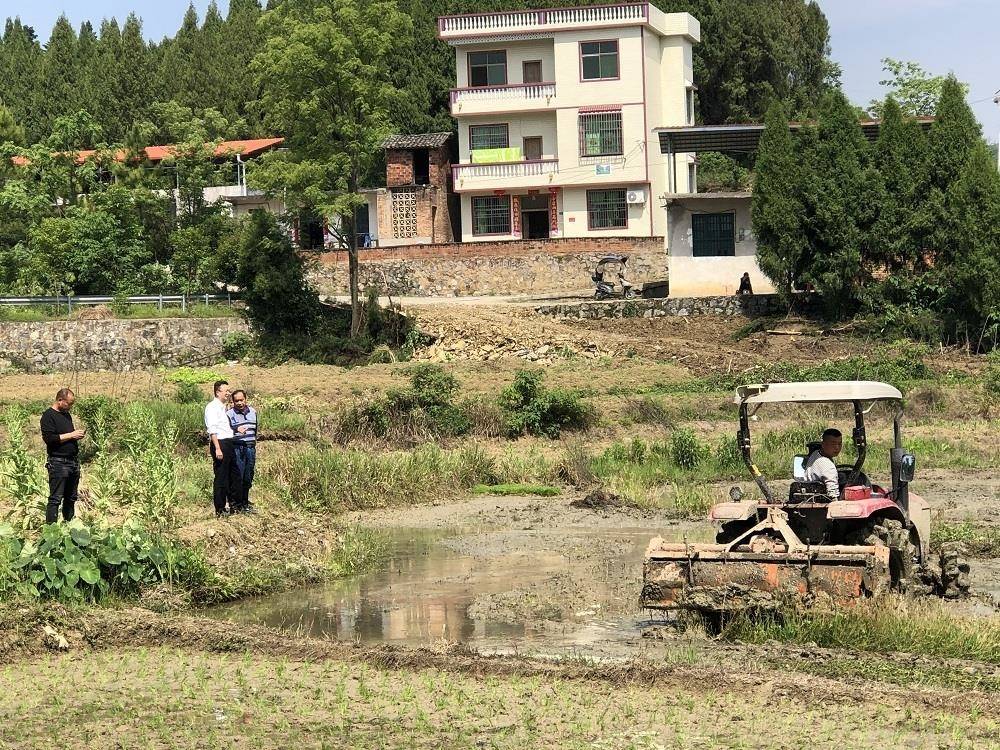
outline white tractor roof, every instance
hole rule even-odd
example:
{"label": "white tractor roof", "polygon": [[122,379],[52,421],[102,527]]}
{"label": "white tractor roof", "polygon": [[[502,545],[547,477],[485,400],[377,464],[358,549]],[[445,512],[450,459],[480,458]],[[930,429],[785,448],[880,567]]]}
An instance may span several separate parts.
{"label": "white tractor roof", "polygon": [[841,402],[891,400],[902,400],[902,395],[899,390],[889,384],[873,381],[821,381],[817,382],[778,383],[741,386],[737,390],[734,403],[760,404],[769,403],[802,402]]}

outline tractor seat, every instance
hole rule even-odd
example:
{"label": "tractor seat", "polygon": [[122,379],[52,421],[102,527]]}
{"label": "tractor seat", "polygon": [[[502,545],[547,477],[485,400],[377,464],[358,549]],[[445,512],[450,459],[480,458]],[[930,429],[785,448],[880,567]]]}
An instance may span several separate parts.
{"label": "tractor seat", "polygon": [[789,491],[789,503],[812,502],[829,502],[831,498],[827,495],[825,483],[821,482],[797,481],[793,481],[790,486]]}

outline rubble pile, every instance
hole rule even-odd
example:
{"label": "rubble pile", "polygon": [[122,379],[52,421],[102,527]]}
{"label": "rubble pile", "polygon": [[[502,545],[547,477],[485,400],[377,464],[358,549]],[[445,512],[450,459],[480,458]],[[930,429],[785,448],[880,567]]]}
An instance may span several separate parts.
{"label": "rubble pile", "polygon": [[414,360],[440,362],[458,359],[488,361],[510,358],[543,362],[576,357],[596,358],[615,355],[616,351],[604,341],[597,341],[590,331],[571,332],[560,326],[539,325],[537,321],[509,314],[504,315],[472,316],[465,318],[437,316],[431,318],[422,315],[418,320],[419,329],[434,341],[414,352]]}

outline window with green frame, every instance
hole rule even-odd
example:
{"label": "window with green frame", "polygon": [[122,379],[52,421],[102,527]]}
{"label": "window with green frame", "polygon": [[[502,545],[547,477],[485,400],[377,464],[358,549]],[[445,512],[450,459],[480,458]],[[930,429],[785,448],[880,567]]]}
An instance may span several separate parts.
{"label": "window with green frame", "polygon": [[692,215],[692,241],[693,257],[735,256],[735,240],[734,213],[702,213]]}

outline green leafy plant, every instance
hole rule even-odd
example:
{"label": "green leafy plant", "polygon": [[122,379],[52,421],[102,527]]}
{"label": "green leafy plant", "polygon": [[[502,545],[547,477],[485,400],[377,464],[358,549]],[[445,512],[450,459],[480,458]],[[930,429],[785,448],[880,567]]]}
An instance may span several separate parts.
{"label": "green leafy plant", "polygon": [[708,452],[706,447],[701,443],[690,429],[685,428],[674,431],[670,441],[670,455],[673,462],[679,467],[690,470],[697,468],[705,459]]}
{"label": "green leafy plant", "polygon": [[594,411],[584,402],[578,393],[562,389],[548,389],[543,385],[544,373],[539,370],[519,370],[515,375],[514,382],[500,394],[498,402],[504,415],[506,435],[513,438],[524,434],[548,437],[554,439],[559,437],[563,429],[584,429],[594,421]]}
{"label": "green leafy plant", "polygon": [[3,493],[9,497],[11,507],[7,514],[8,521],[21,530],[39,526],[45,520],[46,486],[41,460],[29,452],[25,432],[26,415],[23,411],[11,408],[5,413],[4,420],[7,436],[6,442],[0,452],[0,473]]}
{"label": "green leafy plant", "polygon": [[178,403],[185,404],[198,403],[205,400],[205,396],[198,384],[186,381],[177,383],[174,395],[174,400]]}

